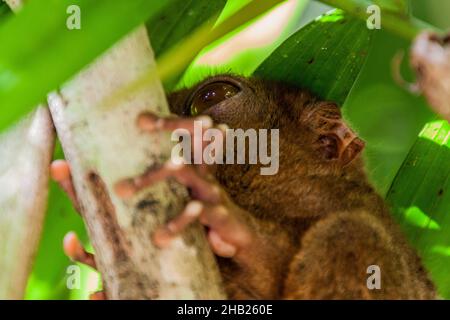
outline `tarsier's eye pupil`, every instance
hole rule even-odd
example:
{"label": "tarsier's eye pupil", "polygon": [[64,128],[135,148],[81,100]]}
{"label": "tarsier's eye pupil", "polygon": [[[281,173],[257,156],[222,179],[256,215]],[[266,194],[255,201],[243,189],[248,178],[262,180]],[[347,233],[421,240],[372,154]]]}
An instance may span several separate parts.
{"label": "tarsier's eye pupil", "polygon": [[215,105],[227,99],[232,97],[237,94],[241,90],[236,86],[226,82],[216,82],[207,85],[196,93],[193,99],[190,107],[190,111],[191,115],[196,115],[201,113],[205,111]]}

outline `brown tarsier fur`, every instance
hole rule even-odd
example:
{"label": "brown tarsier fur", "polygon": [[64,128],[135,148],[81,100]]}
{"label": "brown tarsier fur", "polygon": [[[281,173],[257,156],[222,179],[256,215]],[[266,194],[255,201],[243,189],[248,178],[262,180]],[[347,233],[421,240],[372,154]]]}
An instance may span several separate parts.
{"label": "brown tarsier fur", "polygon": [[[235,203],[242,208],[245,220],[259,237],[246,254],[252,256],[249,263],[240,263],[232,259],[218,258],[228,296],[233,299],[435,299],[435,291],[416,253],[409,246],[393,221],[383,200],[368,182],[359,152],[364,145],[343,122],[339,108],[332,102],[320,101],[306,91],[267,81],[225,75],[210,78],[192,88],[173,93],[169,98],[172,112],[182,116],[187,116],[189,98],[196,89],[211,81],[223,81],[235,83],[242,89],[238,94],[214,106],[205,112],[217,123],[226,123],[230,128],[255,129],[280,129],[279,172],[271,176],[260,175],[260,165],[220,165],[217,170],[216,177]],[[368,290],[367,285],[367,267],[377,264],[381,270],[381,289]]]}

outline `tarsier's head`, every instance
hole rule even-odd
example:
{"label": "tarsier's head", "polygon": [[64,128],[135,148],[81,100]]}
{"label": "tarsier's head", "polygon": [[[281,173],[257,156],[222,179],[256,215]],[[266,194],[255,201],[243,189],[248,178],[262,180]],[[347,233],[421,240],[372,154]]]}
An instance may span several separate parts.
{"label": "tarsier's head", "polygon": [[[309,186],[308,192],[314,197],[331,193],[340,186],[335,185],[326,190],[326,184],[321,182],[323,190],[317,190],[317,196],[312,185],[320,177],[329,177],[330,186],[337,181],[365,180],[360,157],[364,144],[342,120],[340,111],[336,103],[320,101],[306,91],[283,84],[258,79],[227,75],[212,76],[191,88],[172,93],[168,98],[172,112],[181,116],[209,115],[216,123],[223,123],[234,129],[279,129],[279,172],[272,176],[260,176],[259,165],[222,165],[218,171],[218,178],[236,199],[244,192],[252,192],[255,198],[258,194],[262,197],[277,197],[277,187],[280,186],[280,197],[286,198],[289,193],[289,183],[297,190],[292,200],[298,199],[298,185],[303,183]],[[257,203],[249,205],[261,205]]]}

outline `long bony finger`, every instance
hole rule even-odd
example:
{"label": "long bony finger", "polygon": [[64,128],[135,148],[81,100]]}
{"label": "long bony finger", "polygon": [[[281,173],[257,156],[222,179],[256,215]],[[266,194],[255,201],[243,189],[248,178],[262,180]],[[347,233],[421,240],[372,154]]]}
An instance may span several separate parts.
{"label": "long bony finger", "polygon": [[58,184],[64,191],[68,196],[77,212],[80,212],[80,208],[79,204],[73,184],[70,167],[67,162],[68,161],[62,160],[56,160],[51,163],[50,169],[50,173],[53,180],[58,183]]}
{"label": "long bony finger", "polygon": [[86,251],[77,236],[74,232],[69,232],[64,238],[63,244],[63,248],[66,255],[72,260],[89,266],[95,269],[97,269],[94,257],[94,255]]}

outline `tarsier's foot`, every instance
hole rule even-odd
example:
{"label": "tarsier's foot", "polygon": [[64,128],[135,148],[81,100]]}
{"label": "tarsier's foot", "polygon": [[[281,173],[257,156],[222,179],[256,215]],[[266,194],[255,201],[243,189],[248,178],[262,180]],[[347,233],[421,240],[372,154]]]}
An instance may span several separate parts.
{"label": "tarsier's foot", "polygon": [[[173,178],[189,189],[192,200],[187,205],[180,215],[165,225],[157,229],[153,237],[154,243],[160,248],[168,246],[173,239],[180,235],[187,226],[196,221],[208,227],[208,240],[215,254],[224,257],[235,257],[251,242],[253,234],[249,227],[248,222],[241,220],[247,216],[241,208],[234,204],[210,172],[205,166],[201,166],[186,164],[174,164],[170,160],[160,168],[150,171],[138,177],[119,182],[116,186],[116,193],[123,198],[128,198],[144,188],[169,178]],[[183,129],[194,135],[194,121],[201,121],[203,129],[213,128],[213,122],[209,117],[187,118],[159,118],[151,114],[142,114],[138,120],[138,126],[142,129],[149,132]],[[219,126],[219,131],[225,129]]]}

